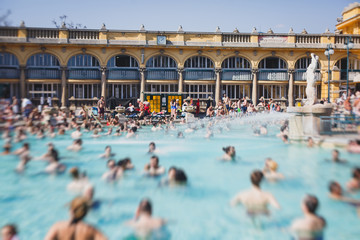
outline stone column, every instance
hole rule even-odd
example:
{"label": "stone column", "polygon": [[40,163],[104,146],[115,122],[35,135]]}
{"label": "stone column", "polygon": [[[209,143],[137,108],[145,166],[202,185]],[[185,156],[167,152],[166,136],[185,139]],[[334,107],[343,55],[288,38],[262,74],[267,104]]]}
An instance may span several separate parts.
{"label": "stone column", "polygon": [[255,107],[257,104],[257,98],[258,100],[257,91],[257,77],[258,69],[252,69],[253,78],[252,87],[252,101]]}
{"label": "stone column", "polygon": [[146,68],[141,68],[139,69],[140,73],[140,99],[143,103],[144,99],[145,85],[145,74]]}
{"label": "stone column", "polygon": [[288,72],[289,76],[289,80],[288,97],[288,103],[290,107],[294,106],[294,89],[293,91],[294,87],[294,69],[289,69]]}
{"label": "stone column", "polygon": [[66,107],[66,99],[67,93],[66,82],[67,84],[66,73],[67,67],[65,66],[66,67],[61,67],[61,87],[62,91],[60,92],[62,92],[61,99],[61,107]]}
{"label": "stone column", "polygon": [[182,94],[183,90],[183,74],[184,68],[178,68],[177,70],[179,75],[178,86],[178,93],[181,94]]}
{"label": "stone column", "polygon": [[101,70],[101,96],[104,96],[105,102],[106,100],[106,72],[107,68],[106,67],[102,67]]}
{"label": "stone column", "polygon": [[26,78],[25,72],[26,66],[20,66],[20,96],[21,98],[25,98],[26,96],[25,78]]}
{"label": "stone column", "polygon": [[221,98],[221,71],[223,71],[219,68],[217,68],[216,70],[215,68],[216,77],[215,94],[215,99],[216,105],[218,104]]}

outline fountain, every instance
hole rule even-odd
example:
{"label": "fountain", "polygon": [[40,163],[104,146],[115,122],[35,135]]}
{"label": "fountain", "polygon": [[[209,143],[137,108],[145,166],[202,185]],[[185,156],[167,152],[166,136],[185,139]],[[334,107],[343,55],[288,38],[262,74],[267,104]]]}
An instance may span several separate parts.
{"label": "fountain", "polygon": [[[304,140],[309,137],[316,137],[320,135],[320,116],[330,116],[332,112],[332,106],[330,103],[322,104],[317,104],[316,88],[315,83],[316,85],[315,73],[317,66],[319,57],[312,53],[311,56],[311,62],[307,69],[306,73],[307,83],[306,91],[307,99],[304,107],[288,107],[286,112],[290,113],[289,124],[289,139],[292,140],[300,141]],[[326,126],[321,126],[324,131],[330,130],[330,125]]]}

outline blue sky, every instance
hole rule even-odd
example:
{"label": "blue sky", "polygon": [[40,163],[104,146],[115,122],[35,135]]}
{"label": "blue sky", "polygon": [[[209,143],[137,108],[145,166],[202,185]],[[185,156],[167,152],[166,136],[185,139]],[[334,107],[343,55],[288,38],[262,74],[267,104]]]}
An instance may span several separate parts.
{"label": "blue sky", "polygon": [[183,26],[184,31],[193,31],[214,32],[218,25],[223,32],[231,32],[237,27],[240,32],[250,32],[254,26],[260,31],[266,32],[271,27],[275,33],[287,33],[291,26],[295,32],[301,32],[304,27],[310,33],[323,33],[327,27],[333,32],[336,24],[336,18],[341,17],[342,9],[354,1],[342,0],[226,0],[181,0],[176,1],[152,0],[89,0],[85,1],[79,0],[0,0],[0,15],[4,14],[9,9],[11,13],[8,19],[12,25],[18,26],[21,20],[25,21],[27,27],[54,27],[53,19],[58,20],[61,15],[67,15],[70,21],[84,25],[92,29],[99,29],[104,22],[108,29],[138,30],[143,23],[147,30],[176,31],[179,25]]}

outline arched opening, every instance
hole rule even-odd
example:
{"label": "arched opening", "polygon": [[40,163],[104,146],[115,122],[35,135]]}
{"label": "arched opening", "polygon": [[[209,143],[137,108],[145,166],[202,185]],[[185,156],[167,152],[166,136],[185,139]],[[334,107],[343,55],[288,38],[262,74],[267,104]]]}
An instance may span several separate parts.
{"label": "arched opening", "polygon": [[146,77],[147,80],[177,80],[178,78],[177,69],[177,65],[176,61],[172,58],[168,56],[162,55],[158,55],[150,58],[146,63],[147,72]]}
{"label": "arched opening", "polygon": [[[222,88],[222,93],[227,95],[230,99],[236,99],[241,98],[246,96],[250,96],[250,84],[241,83],[244,81],[248,81],[252,80],[251,67],[250,62],[246,59],[242,57],[234,56],[235,57],[230,57],[226,59],[222,62],[222,67],[221,80],[223,81]],[[226,81],[239,81],[235,84],[227,84]]]}
{"label": "arched opening", "polygon": [[191,83],[191,81],[212,81],[216,80],[214,68],[215,67],[214,63],[210,58],[203,56],[194,56],[189,58],[185,61],[184,68],[184,80],[189,80],[185,85],[185,92],[187,92],[191,98],[198,98],[204,100],[210,96],[214,97],[215,87],[215,83],[208,83],[204,82],[203,84]]}
{"label": "arched opening", "polygon": [[[95,99],[100,97],[101,91],[100,81],[101,77],[100,66],[99,62],[96,57],[89,54],[78,54],[70,58],[68,62],[68,78],[73,81],[68,86],[70,101],[74,98],[78,101],[88,99]],[[92,83],[84,83],[83,84],[84,80],[99,80],[98,82]]]}
{"label": "arched opening", "polygon": [[[268,57],[261,60],[259,64],[259,73],[258,77],[259,81],[263,81],[258,86],[258,96],[267,99],[286,100],[288,93],[288,82],[289,76],[287,70],[287,66],[286,62],[282,59],[277,57]],[[265,81],[277,81],[277,83],[268,83]]]}
{"label": "arched opening", "polygon": [[5,97],[3,98],[9,99],[13,96],[19,97],[19,83],[15,83],[9,80],[12,79],[19,79],[20,75],[19,64],[17,57],[13,54],[5,52],[0,52],[0,79],[3,79],[4,82],[0,83],[0,96]]}
{"label": "arched opening", "polygon": [[[349,65],[348,69],[349,75],[349,81],[353,81],[355,76],[360,73],[360,60],[358,59],[353,58],[349,58]],[[346,80],[347,78],[347,58],[343,58],[339,60],[338,60],[335,65],[340,71],[340,80]]]}
{"label": "arched opening", "polygon": [[[35,100],[40,102],[40,97],[46,98],[51,97],[51,98],[60,96],[61,86],[60,84],[55,82],[51,82],[52,79],[60,80],[61,76],[60,65],[59,61],[57,57],[51,54],[47,53],[39,53],[32,55],[27,61],[26,70],[26,75],[27,79],[32,80],[42,79],[43,81],[38,82],[33,82],[29,81],[27,84],[27,89],[29,96]],[[51,81],[45,81],[45,79],[49,80]]]}
{"label": "arched opening", "polygon": [[121,54],[112,57],[108,62],[107,65],[108,70],[108,74],[107,78],[112,81],[112,83],[107,83],[107,96],[115,98],[117,100],[121,99],[124,100],[134,99],[139,97],[140,87],[140,83],[126,84],[119,82],[120,83],[113,82],[118,80],[139,80],[139,64],[137,60],[133,57],[128,55]]}

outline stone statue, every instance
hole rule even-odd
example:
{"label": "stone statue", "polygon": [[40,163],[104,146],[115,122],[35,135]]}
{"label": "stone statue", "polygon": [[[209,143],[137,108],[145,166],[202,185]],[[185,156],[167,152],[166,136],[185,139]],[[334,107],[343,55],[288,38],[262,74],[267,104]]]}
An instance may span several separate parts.
{"label": "stone statue", "polygon": [[315,72],[317,68],[318,62],[319,57],[312,53],[311,54],[311,62],[307,69],[306,73],[307,83],[306,91],[307,99],[305,105],[313,105],[315,104],[317,100],[316,91],[316,83]]}

